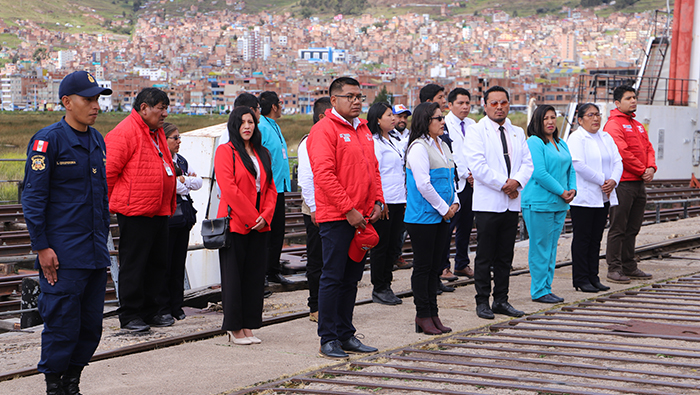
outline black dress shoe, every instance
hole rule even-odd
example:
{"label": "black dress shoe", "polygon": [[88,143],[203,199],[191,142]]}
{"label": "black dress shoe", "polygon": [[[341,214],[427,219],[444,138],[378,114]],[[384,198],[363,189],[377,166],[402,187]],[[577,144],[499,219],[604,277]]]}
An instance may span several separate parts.
{"label": "black dress shoe", "polygon": [[268,298],[272,295],[272,291],[268,290],[264,290],[264,298]]}
{"label": "black dress shoe", "polygon": [[598,288],[590,284],[585,284],[585,283],[581,285],[574,285],[574,288],[578,291],[592,293],[600,292]]}
{"label": "black dress shoe", "polygon": [[557,304],[558,303],[560,303],[564,302],[564,298],[558,296],[552,293],[550,293],[551,296],[558,300]]}
{"label": "black dress shoe", "polygon": [[478,317],[485,319],[494,319],[494,314],[488,304],[478,304],[476,308],[476,312]]}
{"label": "black dress shoe", "polygon": [[342,359],[350,357],[341,347],[341,342],[337,340],[333,340],[321,345],[319,351],[319,355],[323,357],[335,359]]}
{"label": "black dress shoe", "polygon": [[590,283],[600,291],[606,291],[610,290],[610,287],[603,284],[599,281]]}
{"label": "black dress shoe", "polygon": [[502,314],[507,315],[513,317],[522,317],[525,313],[522,311],[516,309],[511,305],[507,302],[499,303],[494,302],[492,306],[492,312],[495,314]]}
{"label": "black dress shoe", "polygon": [[[372,302],[387,305],[395,305],[400,304],[395,301],[396,296],[390,290],[386,289],[379,291],[372,291]],[[399,301],[400,303],[400,298]]]}
{"label": "black dress shoe", "polygon": [[150,330],[150,326],[144,322],[141,318],[137,318],[133,320],[132,320],[126,324],[121,326],[121,329],[130,330],[128,331],[137,332],[142,332]]}
{"label": "black dress shoe", "polygon": [[161,315],[157,315],[152,318],[147,323],[154,327],[163,327],[172,326],[175,322],[174,318],[169,314],[165,314]]}
{"label": "black dress shoe", "polygon": [[186,314],[182,311],[181,312],[173,314],[171,315],[177,320],[182,320],[186,318]]}
{"label": "black dress shoe", "polygon": [[548,294],[532,300],[534,302],[542,303],[555,304],[560,302],[559,299],[555,298],[552,294]]}
{"label": "black dress shoe", "polygon": [[278,273],[278,274],[267,275],[267,280],[268,282],[277,283],[284,285],[289,285],[293,284],[293,281],[286,279],[285,277]]}
{"label": "black dress shoe", "polygon": [[439,291],[448,292],[454,292],[456,288],[449,286],[446,285],[440,281],[438,283],[438,289]]}
{"label": "black dress shoe", "polygon": [[354,335],[345,341],[341,341],[341,346],[342,350],[348,353],[371,353],[379,351],[377,348],[365,345],[358,339]]}

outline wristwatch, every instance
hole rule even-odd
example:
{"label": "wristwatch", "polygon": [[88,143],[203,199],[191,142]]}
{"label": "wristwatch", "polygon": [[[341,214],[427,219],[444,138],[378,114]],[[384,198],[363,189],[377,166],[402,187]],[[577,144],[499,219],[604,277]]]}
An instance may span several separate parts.
{"label": "wristwatch", "polygon": [[384,204],[380,201],[376,200],[378,201],[375,201],[375,205],[378,205],[380,207],[380,211],[383,211],[384,209]]}

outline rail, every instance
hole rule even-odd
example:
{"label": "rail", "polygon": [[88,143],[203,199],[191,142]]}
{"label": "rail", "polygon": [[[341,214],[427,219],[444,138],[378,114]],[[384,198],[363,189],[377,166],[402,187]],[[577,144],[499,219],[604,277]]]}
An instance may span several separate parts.
{"label": "rail", "polygon": [[[655,86],[654,95],[644,95],[640,94],[640,99],[637,104],[650,105],[677,105],[688,106],[687,100],[682,104],[669,100],[668,92],[680,92],[681,97],[688,97],[689,92],[694,92],[697,88],[697,81],[690,79],[655,77],[622,76],[618,75],[600,74],[586,75],[582,74],[579,77],[577,92],[575,96],[577,103],[596,102],[613,102],[613,92],[616,87],[623,85],[628,85],[633,86],[639,81],[639,87],[638,91],[641,93],[651,91],[651,87]],[[673,83],[675,88],[669,87]]]}

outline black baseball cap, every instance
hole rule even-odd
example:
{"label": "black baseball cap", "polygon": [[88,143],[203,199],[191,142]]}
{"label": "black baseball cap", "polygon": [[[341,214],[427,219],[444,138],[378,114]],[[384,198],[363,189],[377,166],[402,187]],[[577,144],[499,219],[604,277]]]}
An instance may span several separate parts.
{"label": "black baseball cap", "polygon": [[98,95],[112,95],[112,90],[111,89],[100,87],[93,76],[89,73],[85,71],[76,71],[64,77],[59,86],[59,101],[63,96],[67,96],[75,94],[84,97],[90,97]]}

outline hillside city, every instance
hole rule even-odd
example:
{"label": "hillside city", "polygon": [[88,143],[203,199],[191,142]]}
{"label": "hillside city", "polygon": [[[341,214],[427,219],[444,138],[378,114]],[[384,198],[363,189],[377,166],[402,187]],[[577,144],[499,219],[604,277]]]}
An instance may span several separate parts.
{"label": "hillside city", "polygon": [[[664,28],[665,19],[655,17],[654,12],[624,14],[614,13],[604,19],[596,16],[597,9],[562,9],[558,15],[512,16],[498,9],[488,9],[471,16],[452,16],[446,4],[438,15],[410,13],[389,18],[374,15],[348,16],[337,15],[330,23],[314,18],[295,18],[288,13],[277,15],[272,13],[244,14],[240,2],[226,0],[229,10],[202,13],[193,5],[182,17],[168,17],[147,7],[138,19],[132,35],[69,33],[52,30],[32,21],[20,20],[11,26],[0,20],[0,32],[17,36],[20,41],[15,50],[4,45],[0,57],[5,63],[0,71],[2,87],[2,110],[53,110],[58,104],[57,89],[63,76],[75,70],[88,70],[105,86],[112,87],[113,96],[101,98],[103,111],[129,110],[137,93],[144,87],[155,86],[167,91],[171,99],[170,111],[200,114],[230,110],[239,92],[277,91],[284,103],[286,113],[309,113],[316,98],[327,95],[328,85],[335,76],[350,75],[360,80],[366,98],[365,109],[383,89],[398,103],[414,106],[418,101],[418,89],[429,82],[444,85],[449,89],[459,86],[470,90],[477,101],[484,88],[495,84],[505,86],[512,92],[512,104],[525,104],[533,97],[537,102],[565,106],[571,99],[580,73],[605,73],[635,75],[649,37]],[[103,18],[88,7],[75,5],[86,17]],[[130,22],[116,16],[110,24],[119,26]]]}

